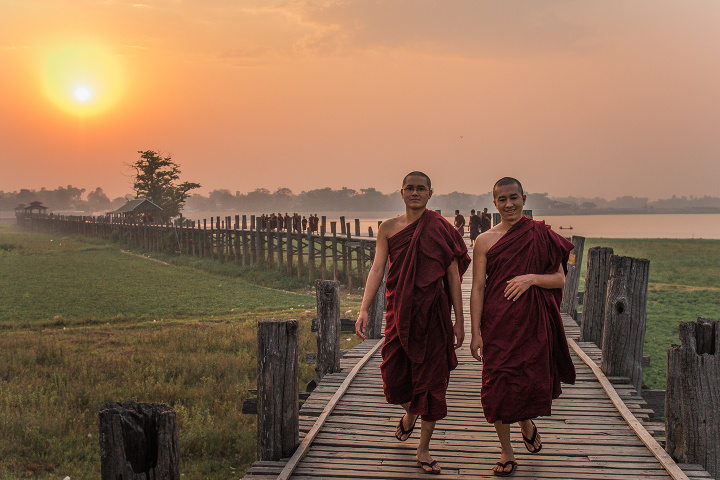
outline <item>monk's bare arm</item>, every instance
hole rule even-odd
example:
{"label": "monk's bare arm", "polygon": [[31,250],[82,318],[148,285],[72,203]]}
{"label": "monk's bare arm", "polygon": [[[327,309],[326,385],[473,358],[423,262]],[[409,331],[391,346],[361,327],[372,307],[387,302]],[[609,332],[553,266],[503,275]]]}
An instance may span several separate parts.
{"label": "monk's bare arm", "polygon": [[471,328],[471,343],[470,345],[471,353],[478,361],[482,361],[483,344],[480,330],[486,280],[486,270],[487,258],[486,254],[488,249],[487,242],[487,236],[481,235],[476,239],[473,250],[473,280],[471,289],[470,304]]}
{"label": "monk's bare arm", "polygon": [[376,248],[373,263],[366,282],[361,309],[356,321],[355,332],[359,337],[365,339],[365,332],[368,320],[368,311],[378,291],[385,273],[385,268],[388,257],[388,237],[387,233],[388,229],[387,222],[383,222],[378,229],[378,236],[376,242]]}
{"label": "monk's bare arm", "polygon": [[536,286],[540,288],[549,289],[562,288],[565,283],[565,276],[562,264],[556,273],[550,274],[530,274],[518,276],[508,281],[504,293],[506,298],[510,300],[515,301],[527,290],[532,286]]}
{"label": "monk's bare arm", "polygon": [[461,279],[459,273],[458,262],[455,258],[446,271],[451,297],[451,301],[455,315],[454,333],[455,337],[454,348],[456,349],[462,346],[464,339],[464,316],[462,300],[461,285]]}

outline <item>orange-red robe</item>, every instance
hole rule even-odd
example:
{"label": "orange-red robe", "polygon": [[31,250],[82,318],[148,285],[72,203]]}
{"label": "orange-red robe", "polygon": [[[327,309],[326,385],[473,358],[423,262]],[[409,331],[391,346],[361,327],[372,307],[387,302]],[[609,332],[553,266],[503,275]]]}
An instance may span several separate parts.
{"label": "orange-red robe", "polygon": [[509,423],[551,414],[551,402],[561,394],[560,382],[573,384],[575,380],[575,372],[570,355],[559,310],[562,296],[562,289],[548,289],[532,286],[514,302],[505,298],[504,291],[508,281],[517,276],[527,274],[551,274],[557,272],[561,264],[566,274],[568,257],[573,245],[541,222],[524,217],[487,251],[486,283],[481,328],[483,342],[482,405],[486,420],[491,423],[498,421]]}
{"label": "orange-red robe", "polygon": [[454,340],[449,283],[445,272],[452,262],[457,258],[460,276],[466,271],[470,261],[464,241],[450,223],[434,211],[426,210],[419,219],[388,239],[389,255],[389,267],[386,285],[387,291],[385,342],[382,349],[383,362],[381,368],[384,390],[388,403],[399,404],[410,402],[409,412],[422,416],[427,421],[439,420],[448,414],[445,396],[451,370],[458,365],[453,346]]}

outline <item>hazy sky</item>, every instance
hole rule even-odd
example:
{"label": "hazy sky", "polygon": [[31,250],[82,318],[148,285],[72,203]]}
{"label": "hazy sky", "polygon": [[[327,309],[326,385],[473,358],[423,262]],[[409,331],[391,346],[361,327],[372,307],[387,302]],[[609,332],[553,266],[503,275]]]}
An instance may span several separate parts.
{"label": "hazy sky", "polygon": [[396,190],[407,171],[418,169],[431,175],[436,192],[486,193],[498,177],[518,176],[529,192],[614,198],[620,194],[663,199],[672,195],[720,196],[720,2],[713,0],[597,0],[350,0],[211,0],[195,1],[173,0],[0,0],[0,190],[64,186],[101,187],[112,197],[132,191],[128,165],[138,158],[137,150],[161,150],[182,165],[182,179],[202,183],[202,193],[221,188],[242,192],[287,187],[295,192],[324,187],[375,188],[384,192]]}

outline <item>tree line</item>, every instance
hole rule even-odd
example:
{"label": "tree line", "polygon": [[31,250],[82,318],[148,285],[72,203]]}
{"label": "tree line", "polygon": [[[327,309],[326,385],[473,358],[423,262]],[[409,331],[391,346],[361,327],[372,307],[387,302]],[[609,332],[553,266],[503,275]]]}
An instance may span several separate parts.
{"label": "tree line", "polygon": [[[294,193],[288,188],[280,188],[273,192],[265,188],[259,188],[247,193],[238,192],[232,193],[226,189],[216,189],[206,195],[198,194],[189,195],[185,200],[184,211],[256,213],[261,212],[324,212],[328,211],[349,212],[389,212],[397,210],[400,204],[397,192],[384,193],[372,188],[356,190],[345,187],[338,189],[327,187]],[[546,193],[529,193],[527,207],[534,210],[585,213],[613,211],[694,210],[720,210],[720,198],[709,196],[697,197],[673,196],[669,198],[651,201],[643,197],[624,196],[611,200],[598,197],[551,197]],[[11,211],[19,205],[38,200],[55,212],[81,212],[85,214],[100,214],[115,210],[138,195],[134,193],[110,199],[100,186],[91,191],[69,185],[52,189],[23,189],[11,192],[0,191],[0,211]],[[465,213],[470,210],[487,208],[492,211],[492,193],[474,194],[452,192],[447,194],[434,194],[429,207],[447,212],[458,209]]]}
{"label": "tree line", "polygon": [[[265,188],[259,188],[247,193],[225,189],[212,190],[207,196],[189,193],[200,188],[200,184],[186,181],[179,184],[180,167],[171,157],[152,150],[138,151],[139,159],[127,166],[134,171],[132,188],[134,193],[111,200],[99,186],[85,195],[86,189],[71,186],[36,190],[24,189],[14,192],[0,191],[0,211],[10,211],[21,205],[26,205],[39,200],[53,212],[74,212],[97,215],[116,210],[130,200],[136,198],[147,198],[162,208],[164,219],[175,217],[184,211],[248,213],[271,212],[385,212],[398,211],[401,207],[397,192],[383,193],[371,187],[358,190],[345,187],[334,189],[329,187],[293,193],[290,188],[279,188],[273,192]],[[720,198],[708,196],[698,197],[672,197],[651,202],[645,197],[622,196],[610,201],[599,197],[551,197],[546,193],[527,193],[527,208],[544,213],[606,213],[672,211],[720,211]],[[450,213],[457,209],[466,214],[472,209],[479,210],[486,208],[492,211],[493,201],[492,193],[470,194],[456,191],[450,193],[433,195],[428,207]]]}

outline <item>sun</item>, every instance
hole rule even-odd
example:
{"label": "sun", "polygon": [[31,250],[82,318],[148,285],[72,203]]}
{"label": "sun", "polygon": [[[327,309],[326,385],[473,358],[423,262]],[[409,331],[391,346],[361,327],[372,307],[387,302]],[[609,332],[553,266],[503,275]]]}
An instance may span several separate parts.
{"label": "sun", "polygon": [[78,116],[90,116],[106,112],[118,104],[122,96],[125,84],[122,66],[116,57],[99,46],[91,45],[71,45],[54,48],[44,59],[41,77],[43,89],[47,97],[54,105],[67,113]]}

